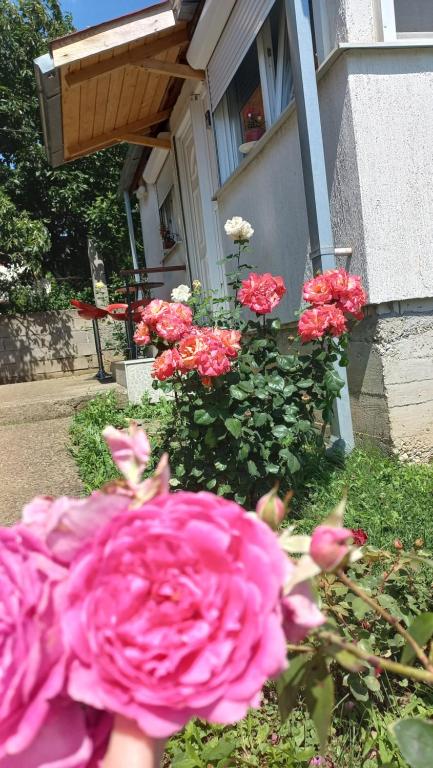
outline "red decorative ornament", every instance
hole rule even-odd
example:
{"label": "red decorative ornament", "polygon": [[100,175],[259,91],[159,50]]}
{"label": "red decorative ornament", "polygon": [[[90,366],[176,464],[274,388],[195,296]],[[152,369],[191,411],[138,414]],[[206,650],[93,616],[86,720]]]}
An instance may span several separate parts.
{"label": "red decorative ornament", "polygon": [[93,305],[86,302],[81,301],[77,299],[72,299],[70,302],[72,306],[78,310],[78,315],[84,319],[92,320],[95,319],[100,319],[107,316],[109,313],[107,309],[99,308]]}

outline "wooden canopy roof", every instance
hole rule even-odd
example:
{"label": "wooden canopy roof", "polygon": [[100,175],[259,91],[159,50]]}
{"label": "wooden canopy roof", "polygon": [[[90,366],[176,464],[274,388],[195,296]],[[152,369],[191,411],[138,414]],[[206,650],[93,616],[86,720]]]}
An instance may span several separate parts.
{"label": "wooden canopy roof", "polygon": [[176,21],[170,2],[163,2],[149,8],[53,41],[51,45],[51,58],[59,77],[64,161],[70,161],[123,141],[148,147],[170,148],[170,139],[156,137],[162,125],[169,117],[175,99],[170,97],[170,85],[174,79],[204,79],[204,72],[193,69],[185,63],[185,53],[190,37],[189,25],[184,21]]}

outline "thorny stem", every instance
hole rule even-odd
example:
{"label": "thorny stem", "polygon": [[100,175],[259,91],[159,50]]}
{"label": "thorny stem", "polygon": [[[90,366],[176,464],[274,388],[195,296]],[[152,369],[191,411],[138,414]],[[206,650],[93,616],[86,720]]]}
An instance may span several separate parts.
{"label": "thorny stem", "polygon": [[[382,669],[401,676],[412,679],[418,682],[422,682],[433,685],[433,673],[409,666],[404,665],[369,653],[360,647],[345,640],[335,633],[326,631],[320,631],[317,637],[337,646],[364,661],[376,669],[380,670]],[[312,648],[309,650],[313,651],[316,649]]]}
{"label": "thorny stem", "polygon": [[410,645],[420,661],[429,673],[433,683],[433,665],[417,642],[401,624],[396,617],[391,614],[385,609],[373,598],[366,593],[359,585],[354,582],[340,569],[337,573],[339,579],[353,592],[358,596],[395,629],[406,641]]}

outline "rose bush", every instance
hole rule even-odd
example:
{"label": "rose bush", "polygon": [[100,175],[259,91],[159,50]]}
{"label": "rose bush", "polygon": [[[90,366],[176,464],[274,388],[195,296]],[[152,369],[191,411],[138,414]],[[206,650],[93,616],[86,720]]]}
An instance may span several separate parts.
{"label": "rose bush", "polygon": [[[236,268],[228,272],[229,284],[235,296],[228,311],[221,300],[195,285],[188,303],[182,311],[191,313],[177,332],[168,337],[160,327],[164,316],[176,314],[175,305],[155,299],[143,310],[143,322],[153,329],[152,342],[160,349],[152,373],[158,384],[171,389],[176,399],[175,417],[160,437],[169,446],[175,469],[174,485],[192,490],[203,488],[232,498],[252,508],[278,477],[284,490],[302,482],[304,469],[312,453],[324,451],[324,433],[332,417],[334,400],[339,394],[343,383],[336,369],[336,363],[347,364],[345,352],[349,325],[354,316],[359,317],[366,298],[359,280],[340,269],[315,278],[304,285],[304,299],[310,303],[299,319],[299,340],[287,354],[281,350],[281,325],[279,320],[266,317],[278,306],[287,291],[282,276],[252,272],[250,265],[241,263],[254,230],[249,223],[237,217],[227,223],[226,232],[237,245],[237,252],[227,257],[227,265],[236,259]],[[255,313],[257,319],[245,319],[244,308]],[[311,342],[309,349],[300,346],[299,342]],[[140,343],[140,327],[135,342]],[[323,424],[317,425],[319,414]]]}

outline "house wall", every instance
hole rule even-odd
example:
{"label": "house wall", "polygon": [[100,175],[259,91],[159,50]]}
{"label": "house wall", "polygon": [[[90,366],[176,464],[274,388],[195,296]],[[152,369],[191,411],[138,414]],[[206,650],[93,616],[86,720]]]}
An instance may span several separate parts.
{"label": "house wall", "polygon": [[[72,310],[32,313],[21,316],[0,317],[0,384],[59,377],[69,374],[83,373],[98,368],[92,325],[91,321],[82,319]],[[112,335],[114,327],[113,320],[101,320],[99,324],[104,359],[108,369],[112,360],[116,359]]]}

